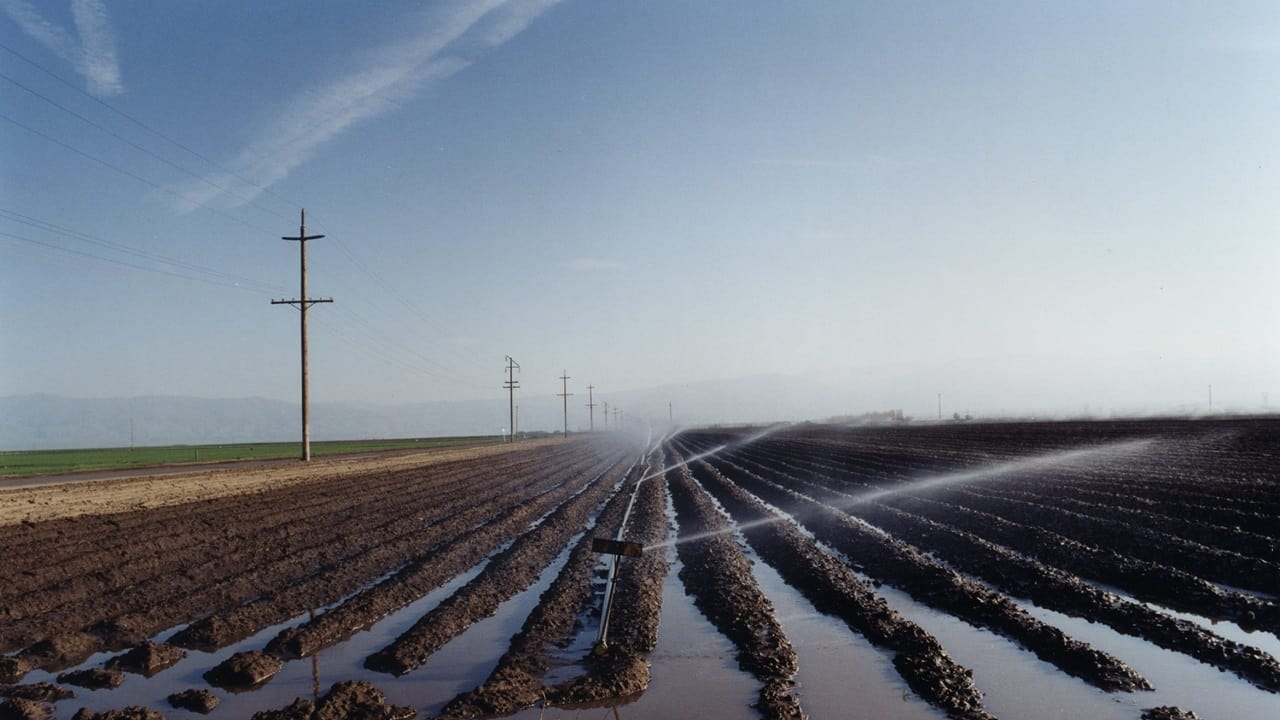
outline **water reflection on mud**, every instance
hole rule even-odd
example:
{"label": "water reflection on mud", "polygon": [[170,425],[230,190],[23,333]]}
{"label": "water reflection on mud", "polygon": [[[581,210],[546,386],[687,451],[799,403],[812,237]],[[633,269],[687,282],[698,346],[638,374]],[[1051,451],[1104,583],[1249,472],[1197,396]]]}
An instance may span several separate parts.
{"label": "water reflection on mud", "polygon": [[812,718],[834,718],[898,720],[940,720],[946,717],[944,712],[929,705],[909,690],[893,667],[891,654],[877,649],[841,621],[817,612],[809,602],[784,582],[775,570],[753,555],[753,572],[762,590],[769,596],[784,632],[798,654],[797,691],[802,709]]}
{"label": "water reflection on mud", "polygon": [[[1183,654],[1163,649],[1141,639],[1121,634],[1106,626],[1071,617],[1024,602],[1019,602],[1029,613],[1098,648],[1121,657],[1150,681],[1155,688],[1154,692],[1142,693],[1130,698],[1116,698],[1130,708],[1130,718],[1138,715],[1136,709],[1158,705],[1175,705],[1205,718],[1280,718],[1280,696],[1259,689],[1230,673],[1220,671]],[[1275,638],[1267,634],[1253,634],[1256,639]]]}

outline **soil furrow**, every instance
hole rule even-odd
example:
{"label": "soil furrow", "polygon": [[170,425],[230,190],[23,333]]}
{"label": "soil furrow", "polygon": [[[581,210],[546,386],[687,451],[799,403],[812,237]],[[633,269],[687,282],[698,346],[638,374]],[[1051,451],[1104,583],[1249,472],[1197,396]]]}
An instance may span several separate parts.
{"label": "soil furrow", "polygon": [[935,638],[915,624],[903,618],[848,568],[820,548],[781,515],[776,515],[705,462],[693,474],[731,512],[751,547],[791,585],[801,592],[819,611],[838,617],[873,644],[894,652],[893,664],[910,688],[928,702],[942,709],[955,718],[992,718],[982,707],[981,694],[973,683],[972,672],[952,660]]}
{"label": "soil furrow", "polygon": [[536,528],[522,535],[509,547],[494,557],[480,574],[426,615],[388,646],[366,658],[366,666],[374,670],[402,675],[424,663],[430,655],[479,619],[492,615],[501,603],[532,583],[541,571],[565,546],[570,537],[584,526],[587,519],[612,491],[614,483],[599,475],[580,492],[560,506]]}
{"label": "soil furrow", "polygon": [[487,517],[491,520],[455,533],[446,529],[442,534],[450,539],[433,546],[388,578],[361,591],[344,602],[301,625],[283,630],[267,644],[267,652],[283,657],[305,657],[340,641],[422,596],[482,561],[536,520],[567,499],[578,490],[570,478],[563,478],[555,487],[518,504],[508,511],[496,515],[488,506],[481,506],[461,517],[457,527],[467,528],[478,519]]}
{"label": "soil furrow", "polygon": [[675,461],[680,465],[667,473],[681,539],[677,544],[677,552],[682,564],[679,576],[697,606],[712,624],[736,646],[739,667],[755,676],[762,684],[756,706],[766,718],[805,718],[794,690],[794,678],[797,667],[796,655],[776,619],[772,605],[753,580],[749,561],[728,531],[729,525],[676,456]]}
{"label": "soil furrow", "polygon": [[780,480],[794,482],[794,478],[772,471],[772,481],[741,467],[726,468],[737,485],[791,514],[820,540],[846,556],[860,572],[905,591],[917,601],[953,615],[977,627],[989,629],[1018,643],[1041,659],[1101,689],[1109,691],[1131,691],[1151,688],[1149,683],[1117,658],[1097,650],[1032,617],[1006,597],[959,575],[920,553],[916,548],[876,532],[852,520],[847,514],[808,499],[782,486]]}

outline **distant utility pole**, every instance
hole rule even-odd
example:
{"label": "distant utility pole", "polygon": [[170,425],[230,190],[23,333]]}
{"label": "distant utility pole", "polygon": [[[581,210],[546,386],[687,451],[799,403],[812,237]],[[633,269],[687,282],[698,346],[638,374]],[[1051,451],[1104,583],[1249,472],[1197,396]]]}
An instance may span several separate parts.
{"label": "distant utility pole", "polygon": [[604,428],[605,432],[609,432],[608,431],[609,407],[607,401],[603,403],[604,417]]}
{"label": "distant utility pole", "polygon": [[938,415],[937,416],[939,421],[943,420],[942,419],[942,411],[941,400],[942,394],[938,392],[937,397],[937,411]]}
{"label": "distant utility pole", "polygon": [[305,225],[305,209],[302,208],[299,237],[281,236],[285,240],[299,242],[300,252],[300,295],[298,299],[284,300],[272,300],[271,304],[286,304],[294,306],[300,310],[301,382],[302,460],[306,462],[310,461],[308,346],[307,319],[307,308],[318,303],[333,303],[332,298],[319,298],[313,299],[307,297],[307,276],[306,245],[307,241],[326,237],[322,235],[307,236]]}
{"label": "distant utility pole", "polygon": [[594,409],[595,405],[593,399],[593,385],[588,385],[589,395],[589,401],[586,405],[589,409],[589,432],[594,432]]}
{"label": "distant utility pole", "polygon": [[573,395],[567,392],[567,380],[570,379],[567,375],[567,371],[562,370],[562,377],[561,375],[563,389],[561,394],[558,395],[563,398],[564,410],[564,435],[566,439],[568,436],[567,413],[567,398]]}
{"label": "distant utility pole", "polygon": [[[509,401],[510,427],[514,430],[515,422],[514,389],[519,387],[519,382],[514,380],[513,371],[520,369],[520,365],[508,354],[505,358],[507,362],[507,368],[508,378],[503,387],[509,390]],[[514,431],[511,435],[511,441],[514,442]]]}
{"label": "distant utility pole", "polygon": [[673,417],[672,404],[669,400],[668,404],[669,416],[669,424],[673,424]]}

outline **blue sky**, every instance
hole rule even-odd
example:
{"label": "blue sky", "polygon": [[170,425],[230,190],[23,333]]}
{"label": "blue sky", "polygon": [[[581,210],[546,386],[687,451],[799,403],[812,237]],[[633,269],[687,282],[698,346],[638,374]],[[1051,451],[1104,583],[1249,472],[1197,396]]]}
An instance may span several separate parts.
{"label": "blue sky", "polygon": [[565,369],[577,394],[590,382],[602,392],[773,373],[816,376],[857,367],[938,367],[938,387],[901,386],[899,406],[928,415],[937,391],[963,399],[965,387],[946,387],[948,366],[987,366],[991,377],[965,407],[1021,408],[1029,386],[1052,388],[1026,407],[1181,406],[1201,401],[1210,383],[1218,402],[1249,408],[1280,386],[1280,6],[1275,3],[1057,2],[345,2],[141,2],[0,0],[0,395],[42,392],[91,398],[159,394],[296,399],[297,311],[267,301],[297,295],[297,245],[278,238],[297,233],[299,207],[325,239],[309,244],[310,294],[336,300],[311,312],[313,399],[399,402],[500,397],[504,354],[521,361],[524,393],[551,395]]}

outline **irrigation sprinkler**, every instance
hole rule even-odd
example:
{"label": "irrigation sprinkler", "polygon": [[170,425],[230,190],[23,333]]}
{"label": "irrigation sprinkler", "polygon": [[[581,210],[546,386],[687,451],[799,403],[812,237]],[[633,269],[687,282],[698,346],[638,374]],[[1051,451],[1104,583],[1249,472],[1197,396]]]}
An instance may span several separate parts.
{"label": "irrigation sprinkler", "polygon": [[613,555],[613,561],[610,567],[606,585],[606,592],[603,607],[600,627],[595,652],[601,652],[607,649],[607,634],[620,557],[641,557],[645,548],[639,543],[595,537],[592,543],[592,551],[601,554]]}

